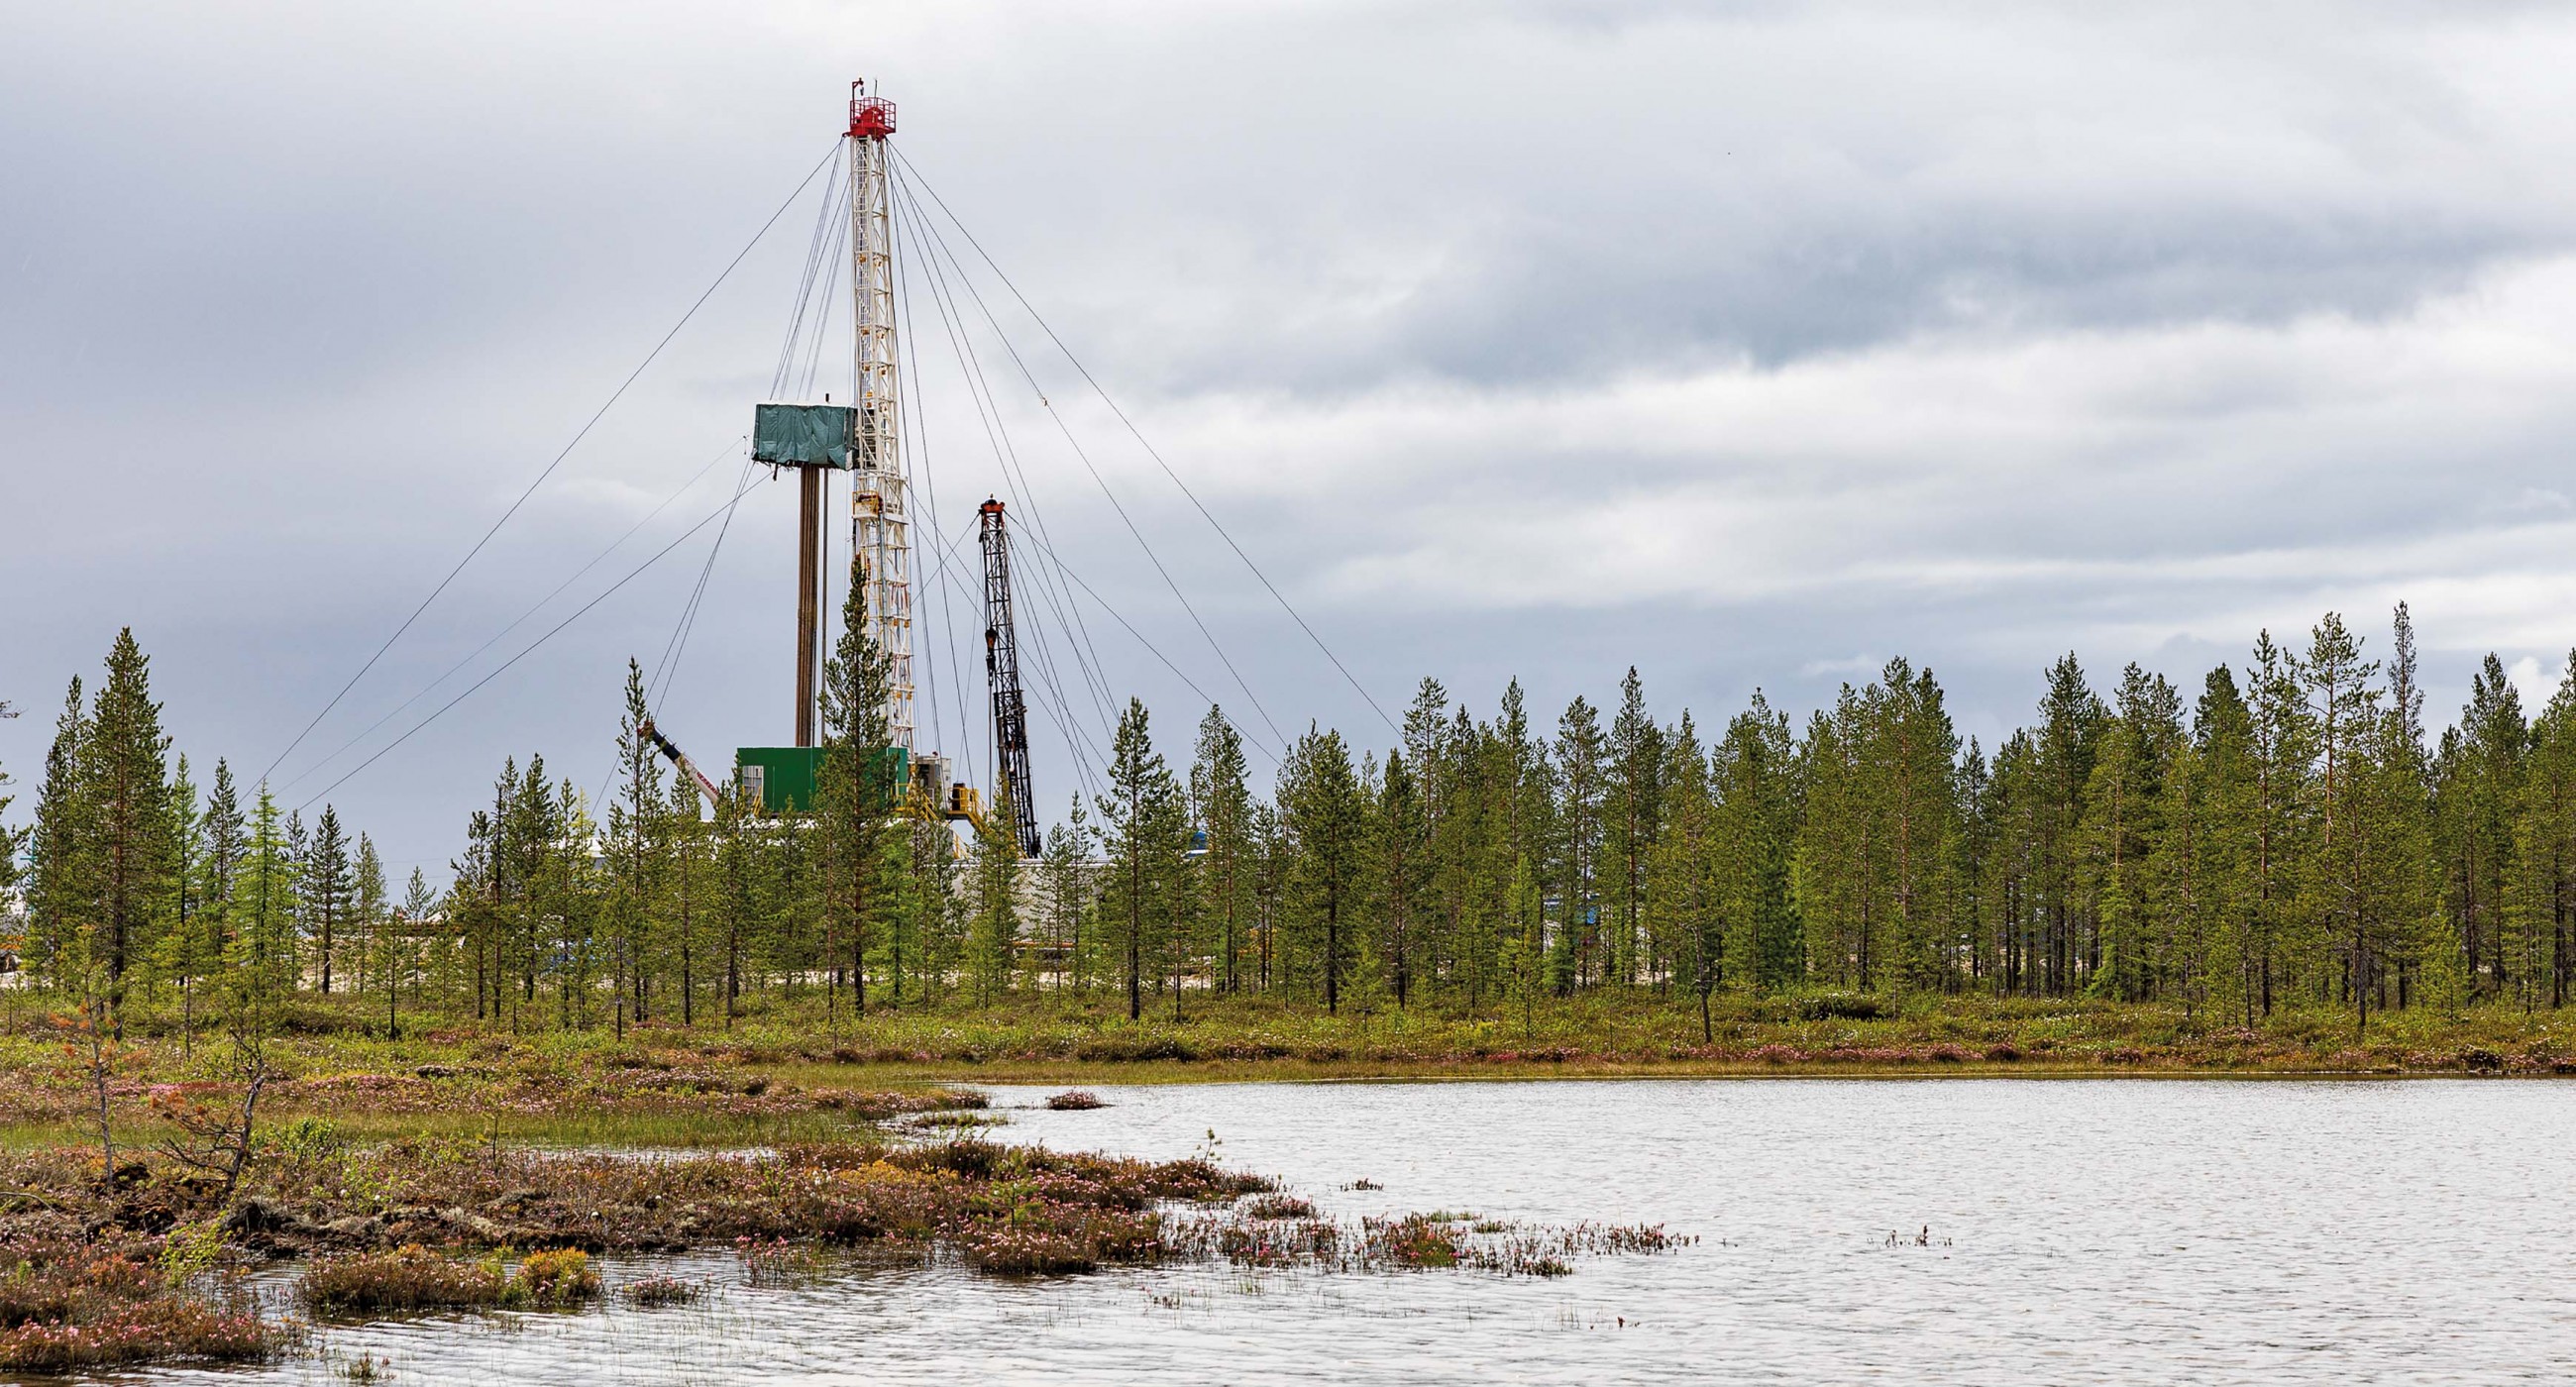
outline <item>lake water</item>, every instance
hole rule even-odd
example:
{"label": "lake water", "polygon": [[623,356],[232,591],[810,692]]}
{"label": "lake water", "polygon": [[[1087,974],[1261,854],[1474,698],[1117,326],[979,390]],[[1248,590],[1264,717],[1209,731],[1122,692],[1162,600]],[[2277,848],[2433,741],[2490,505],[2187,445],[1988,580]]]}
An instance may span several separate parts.
{"label": "lake water", "polygon": [[1558,1281],[1434,1271],[1324,1275],[1187,1266],[1015,1284],[936,1264],[835,1272],[788,1289],[746,1286],[730,1256],[614,1265],[612,1276],[673,1269],[720,1283],[698,1307],[414,1321],[326,1331],[320,1357],[249,1372],[149,1374],[138,1380],[330,1382],[348,1354],[387,1355],[399,1382],[670,1384],[773,1382],[1749,1382],[2124,1383],[2567,1382],[2576,1370],[2576,1086],[2538,1081],[2283,1082],[1948,1079],[1238,1085],[1098,1089],[1113,1107],[1069,1114],[1034,1109],[1045,1089],[993,1088],[1009,1140],[1160,1156],[1190,1155],[1214,1129],[1226,1163],[1276,1174],[1331,1213],[1448,1209],[1537,1222],[1659,1222],[1702,1241],[1664,1256],[1586,1259]]}

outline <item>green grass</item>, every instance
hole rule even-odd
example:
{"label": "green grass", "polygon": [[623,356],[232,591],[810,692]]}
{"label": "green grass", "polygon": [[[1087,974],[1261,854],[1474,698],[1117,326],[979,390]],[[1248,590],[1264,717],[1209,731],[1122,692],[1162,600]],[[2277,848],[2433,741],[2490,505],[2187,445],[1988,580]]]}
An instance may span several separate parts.
{"label": "green grass", "polygon": [[[283,1079],[262,1105],[270,1121],[317,1114],[359,1137],[487,1137],[548,1147],[730,1147],[829,1137],[939,1101],[923,1090],[958,1083],[1077,1084],[1574,1077],[2389,1075],[2576,1072],[2576,1013],[2482,1005],[2459,1015],[2422,1009],[2377,1014],[2363,1035],[2343,1010],[2284,1008],[2255,1024],[2166,1005],[2072,999],[1812,994],[1717,999],[1705,1037],[1692,1001],[1639,990],[1546,1000],[1530,1010],[1428,1005],[1364,1016],[1258,997],[1185,996],[1178,1018],[1167,995],[1132,1022],[1116,995],[1015,997],[1004,1005],[879,1009],[863,1019],[769,999],[733,1024],[514,1034],[486,1023],[416,1016],[408,1039],[382,1041],[362,1003],[299,999],[294,1030],[278,1044]],[[37,998],[13,997],[0,1010],[0,1148],[39,1144],[89,1129],[86,1073],[47,1026]],[[201,1038],[191,1051],[148,1003],[134,1007],[117,1064],[119,1141],[132,1148],[159,1138],[147,1100],[155,1085],[194,1084],[205,1097],[220,1095],[222,1046]]]}

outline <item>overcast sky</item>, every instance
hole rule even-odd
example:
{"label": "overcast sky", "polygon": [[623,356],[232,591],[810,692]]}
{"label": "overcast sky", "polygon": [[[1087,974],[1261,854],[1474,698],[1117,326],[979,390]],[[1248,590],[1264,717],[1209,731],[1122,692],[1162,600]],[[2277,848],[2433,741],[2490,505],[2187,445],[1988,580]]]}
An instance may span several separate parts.
{"label": "overcast sky", "polygon": [[[2206,667],[2341,609],[2384,651],[2389,607],[2413,604],[2440,723],[2454,714],[2477,656],[2496,650],[2536,708],[2576,638],[2576,179],[2576,11],[2507,5],[2015,6],[1716,4],[53,4],[0,0],[0,693],[26,714],[0,728],[22,820],[63,686],[134,626],[181,751],[256,775],[566,444],[833,145],[849,78],[868,75],[900,104],[904,156],[1389,712],[1429,673],[1484,712],[1513,675],[1545,716],[1638,666],[1657,712],[1722,722],[1758,685],[1799,715],[1898,653],[1937,671],[1964,732],[1992,741],[2029,714],[2045,663],[2073,649],[2104,688],[2134,659],[2195,690]],[[823,187],[814,183],[494,542],[276,775],[296,805],[716,510],[736,476],[751,404],[770,391]],[[926,471],[952,535],[988,490],[1037,509],[1065,562],[1261,741],[1320,720],[1381,746],[1390,734],[1034,329],[997,301],[1038,389],[975,327],[1027,491],[1004,483],[929,298],[915,297]],[[504,755],[535,751],[594,790],[606,778],[625,658],[656,667],[716,532],[709,526],[330,797],[398,865],[441,869]],[[789,737],[793,485],[763,483],[740,502],[662,720],[705,761]],[[1095,607],[1085,621],[1114,691],[1146,696],[1176,761],[1201,708],[1187,687]],[[1255,715],[1037,399],[1041,390],[1260,700]],[[448,684],[360,736],[643,521],[636,534]],[[1053,712],[1035,730],[1049,816],[1075,783]],[[980,758],[987,738],[942,683],[940,744]],[[932,608],[921,657],[946,682],[950,647]]]}

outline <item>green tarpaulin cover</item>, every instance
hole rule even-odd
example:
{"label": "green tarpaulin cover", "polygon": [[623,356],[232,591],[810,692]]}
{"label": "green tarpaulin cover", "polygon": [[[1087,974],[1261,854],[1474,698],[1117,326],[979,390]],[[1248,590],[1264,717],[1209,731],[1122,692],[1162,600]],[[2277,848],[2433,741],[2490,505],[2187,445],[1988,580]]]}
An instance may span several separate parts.
{"label": "green tarpaulin cover", "polygon": [[826,466],[845,469],[851,466],[854,408],[847,405],[763,403],[756,406],[752,459],[773,465]]}

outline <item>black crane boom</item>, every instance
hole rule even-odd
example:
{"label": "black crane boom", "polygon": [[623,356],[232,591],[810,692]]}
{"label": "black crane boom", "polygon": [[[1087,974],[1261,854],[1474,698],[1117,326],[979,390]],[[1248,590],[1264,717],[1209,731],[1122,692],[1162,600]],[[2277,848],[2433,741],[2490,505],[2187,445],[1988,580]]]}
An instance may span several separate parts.
{"label": "black crane boom", "polygon": [[1008,543],[1003,503],[990,497],[980,508],[985,580],[987,667],[993,722],[998,790],[1010,804],[1015,836],[1023,857],[1038,857],[1041,847],[1031,780],[1026,709],[1018,666],[1009,575]]}

